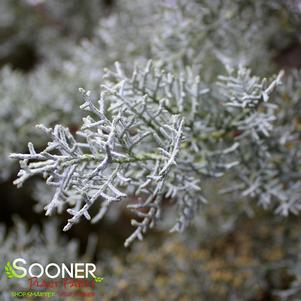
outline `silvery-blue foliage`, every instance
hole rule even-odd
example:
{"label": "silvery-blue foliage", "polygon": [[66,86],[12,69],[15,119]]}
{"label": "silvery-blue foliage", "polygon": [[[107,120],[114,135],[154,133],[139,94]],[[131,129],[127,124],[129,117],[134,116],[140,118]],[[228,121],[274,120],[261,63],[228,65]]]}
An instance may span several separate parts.
{"label": "silvery-blue foliage", "polygon": [[[196,73],[201,72],[203,81],[211,84],[219,73],[224,73],[224,64],[236,68],[241,64],[254,67],[261,73],[272,68],[270,62],[273,54],[269,48],[271,41],[277,48],[283,47],[290,41],[291,25],[294,21],[295,11],[284,1],[248,1],[244,4],[239,1],[204,1],[200,2],[179,0],[161,2],[157,5],[151,1],[118,1],[111,12],[105,10],[98,0],[94,0],[83,4],[85,9],[79,13],[71,14],[81,2],[76,1],[72,4],[40,1],[26,1],[19,3],[16,12],[10,0],[2,2],[0,21],[4,28],[13,28],[13,32],[21,33],[12,39],[16,43],[12,45],[1,44],[0,54],[10,53],[19,43],[33,36],[38,40],[39,55],[43,58],[37,68],[28,74],[24,75],[14,71],[5,72],[6,81],[16,82],[17,89],[5,86],[1,88],[0,111],[7,123],[0,127],[0,131],[5,149],[0,149],[1,181],[6,180],[13,172],[12,161],[7,160],[7,153],[12,152],[22,152],[26,146],[22,138],[29,135],[29,140],[34,140],[36,132],[32,126],[32,122],[41,123],[48,126],[58,122],[77,127],[82,115],[77,108],[79,104],[79,98],[76,93],[79,86],[96,92],[105,67],[111,67],[114,61],[121,61],[126,70],[131,70],[135,61],[143,64],[150,58],[154,59],[156,65],[162,66],[172,73],[176,70],[181,73],[188,66]],[[27,120],[16,125],[13,120],[21,118],[22,112],[15,111],[15,107],[22,108],[28,112]],[[284,10],[288,14],[290,22],[286,29],[278,20]],[[70,23],[74,27],[75,35],[63,35],[65,27],[69,29]],[[40,24],[39,14],[43,15],[50,23]],[[31,18],[17,18],[18,14],[31,14]],[[11,118],[6,108],[8,105],[16,118]],[[77,38],[83,36],[93,36],[83,39],[78,46]],[[6,98],[14,100],[6,102]],[[87,13],[90,18],[84,18]],[[278,41],[277,36],[283,37]],[[101,17],[97,23],[99,13]]]}
{"label": "silvery-blue foliage", "polygon": [[[238,140],[245,138],[241,148],[241,162],[243,162],[236,174],[240,183],[231,186],[228,190],[240,190],[243,197],[255,199],[258,203],[264,207],[276,208],[276,212],[286,216],[290,213],[296,214],[301,210],[300,203],[301,188],[300,175],[301,158],[300,143],[300,72],[294,71],[284,80],[284,84],[280,87],[275,95],[273,103],[264,102],[259,112],[253,109],[251,103],[251,108],[247,118],[242,122],[237,123],[239,131]],[[235,106],[245,105],[250,106],[247,99],[241,95],[240,101],[244,100],[243,103],[238,103],[232,95]],[[256,106],[256,97],[254,97],[255,105]]]}
{"label": "silvery-blue foliage", "polygon": [[[67,230],[83,216],[95,222],[102,217],[113,203],[127,200],[129,208],[138,216],[132,223],[137,228],[126,245],[156,224],[170,201],[176,205],[179,212],[171,231],[182,231],[206,200],[201,188],[204,179],[225,177],[225,192],[230,192],[239,198],[255,199],[264,207],[271,206],[284,215],[298,212],[300,187],[299,174],[300,152],[297,147],[300,123],[296,117],[300,106],[297,72],[285,78],[285,85],[276,91],[283,73],[270,79],[255,76],[243,65],[256,66],[260,73],[273,69],[268,63],[272,58],[268,43],[280,44],[276,37],[287,34],[276,21],[284,8],[295,23],[294,13],[284,1],[248,1],[244,4],[239,1],[191,1],[178,0],[164,2],[157,6],[149,2],[118,2],[116,12],[100,20],[91,40],[85,40],[78,47],[73,40],[60,50],[54,45],[44,54],[49,60],[26,77],[12,70],[2,70],[1,108],[0,113],[5,123],[0,123],[0,132],[4,141],[0,151],[1,178],[5,179],[11,174],[11,167],[6,158],[9,152],[22,152],[29,135],[29,154],[12,154],[13,158],[21,160],[21,169],[16,184],[20,185],[29,178],[40,173],[55,190],[52,200],[46,207],[46,215],[67,210],[71,216],[64,230]],[[75,109],[77,102],[74,94],[75,86],[81,85],[96,90],[103,74],[99,103],[89,92],[81,89],[84,99],[81,112]],[[40,151],[46,141],[37,137],[33,122],[43,123],[42,129],[51,140],[44,150]],[[110,66],[117,59],[123,61],[122,67],[116,63],[116,71],[103,71],[103,66]],[[76,136],[79,120],[85,111],[89,112]],[[94,207],[99,211],[94,218],[90,217],[90,208]],[[63,122],[68,127],[51,125]],[[154,62],[146,62],[150,56]],[[129,22],[134,11],[133,22]],[[282,102],[288,96],[289,102]]]}
{"label": "silvery-blue foliage", "polygon": [[[66,208],[71,217],[63,230],[67,230],[82,217],[97,222],[106,213],[110,206],[132,195],[136,195],[136,202],[127,205],[136,213],[138,219],[131,222],[137,228],[124,244],[129,245],[135,238],[142,239],[142,234],[155,225],[160,218],[163,205],[170,198],[176,202],[180,214],[171,231],[182,231],[196,213],[201,203],[207,202],[201,191],[201,181],[203,177],[221,177],[229,170],[241,164],[240,154],[246,146],[253,151],[248,145],[250,135],[255,140],[262,136],[268,136],[271,129],[270,123],[274,120],[274,106],[269,102],[271,94],[280,83],[281,73],[273,80],[260,79],[251,75],[249,70],[241,68],[235,73],[220,77],[212,92],[203,84],[199,76],[195,76],[190,69],[176,76],[155,65],[149,61],[144,68],[136,67],[129,77],[117,62],[115,71],[106,71],[98,105],[92,101],[89,91],[80,89],[84,100],[81,109],[88,111],[89,115],[83,119],[83,124],[75,139],[69,129],[57,124],[54,128],[39,126],[50,139],[47,148],[37,153],[33,145],[29,143],[29,154],[12,154],[11,158],[20,159],[21,169],[15,182],[19,186],[30,177],[40,174],[46,178],[46,182],[56,188],[53,198],[45,208],[47,216]],[[98,207],[98,213],[92,219],[89,212],[92,206]],[[244,130],[244,126],[249,124],[251,129]],[[244,132],[237,139],[236,132]],[[252,118],[260,121],[254,123]]]}

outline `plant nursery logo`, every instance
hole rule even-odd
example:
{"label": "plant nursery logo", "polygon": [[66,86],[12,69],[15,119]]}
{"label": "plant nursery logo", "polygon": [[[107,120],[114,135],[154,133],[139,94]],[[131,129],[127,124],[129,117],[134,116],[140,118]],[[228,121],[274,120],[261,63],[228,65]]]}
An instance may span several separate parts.
{"label": "plant nursery logo", "polygon": [[[104,278],[96,275],[96,265],[93,263],[73,263],[67,264],[63,263],[59,264],[51,262],[46,265],[36,262],[29,264],[27,262],[24,258],[17,258],[12,261],[7,261],[4,267],[4,273],[9,280],[15,279],[16,281],[27,277],[27,285],[26,290],[20,291],[12,291],[11,294],[14,297],[31,297],[35,296],[52,297],[56,295],[65,296],[85,296],[83,297],[95,296],[95,292],[93,290],[96,286],[97,283],[103,282]],[[90,291],[85,292],[85,289]]]}

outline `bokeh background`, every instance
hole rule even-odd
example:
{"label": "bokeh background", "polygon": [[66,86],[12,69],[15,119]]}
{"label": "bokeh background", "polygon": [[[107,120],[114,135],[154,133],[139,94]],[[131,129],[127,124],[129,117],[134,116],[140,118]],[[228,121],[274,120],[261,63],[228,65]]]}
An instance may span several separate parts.
{"label": "bokeh background", "polygon": [[[220,60],[232,58],[248,65],[260,75],[269,75],[281,69],[289,70],[301,68],[301,1],[221,1],[193,1],[212,10],[212,15],[200,25],[196,15],[183,16],[189,21],[187,25],[167,16],[161,1],[73,0],[0,0],[0,209],[0,247],[1,263],[21,254],[31,260],[38,259],[43,262],[60,261],[95,261],[105,280],[99,289],[97,297],[86,300],[249,300],[257,301],[276,300],[297,300],[301,290],[300,231],[301,222],[298,216],[283,217],[249,204],[241,204],[230,198],[218,196],[216,185],[222,184],[209,182],[204,186],[211,201],[203,207],[199,217],[184,234],[171,234],[164,230],[164,225],[149,233],[143,242],[136,243],[129,249],[124,248],[123,242],[131,233],[130,214],[122,205],[114,210],[102,221],[94,225],[84,220],[66,233],[61,232],[68,215],[64,213],[55,217],[44,217],[43,208],[50,198],[51,192],[37,177],[18,190],[13,184],[18,169],[17,163],[9,159],[9,153],[26,151],[28,140],[43,148],[46,142],[34,125],[40,123],[51,125],[59,122],[69,127],[73,133],[78,129],[82,116],[78,109],[81,99],[78,88],[90,89],[97,98],[104,67],[110,68],[116,60],[130,67],[134,61],[145,61],[150,58],[169,64],[171,58],[186,50],[188,59],[194,56],[196,64],[205,57],[204,64],[209,78],[221,71]],[[1,268],[0,292],[1,300],[12,300],[8,290],[21,286],[4,280],[4,274]],[[189,1],[165,1],[170,5],[185,5]],[[204,36],[207,26],[212,32],[212,38]],[[163,48],[160,38],[168,40]],[[213,55],[211,47],[217,50]]]}

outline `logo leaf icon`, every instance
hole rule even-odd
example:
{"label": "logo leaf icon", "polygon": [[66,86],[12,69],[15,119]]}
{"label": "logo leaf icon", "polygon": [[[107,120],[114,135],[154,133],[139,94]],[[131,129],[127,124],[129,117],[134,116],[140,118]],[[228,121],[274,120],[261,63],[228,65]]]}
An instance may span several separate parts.
{"label": "logo leaf icon", "polygon": [[5,272],[7,276],[9,279],[16,278],[22,278],[23,276],[18,275],[13,268],[10,262],[11,261],[8,261],[5,267]]}
{"label": "logo leaf icon", "polygon": [[96,277],[94,278],[95,282],[99,283],[97,282],[101,282],[105,279],[102,277]]}

